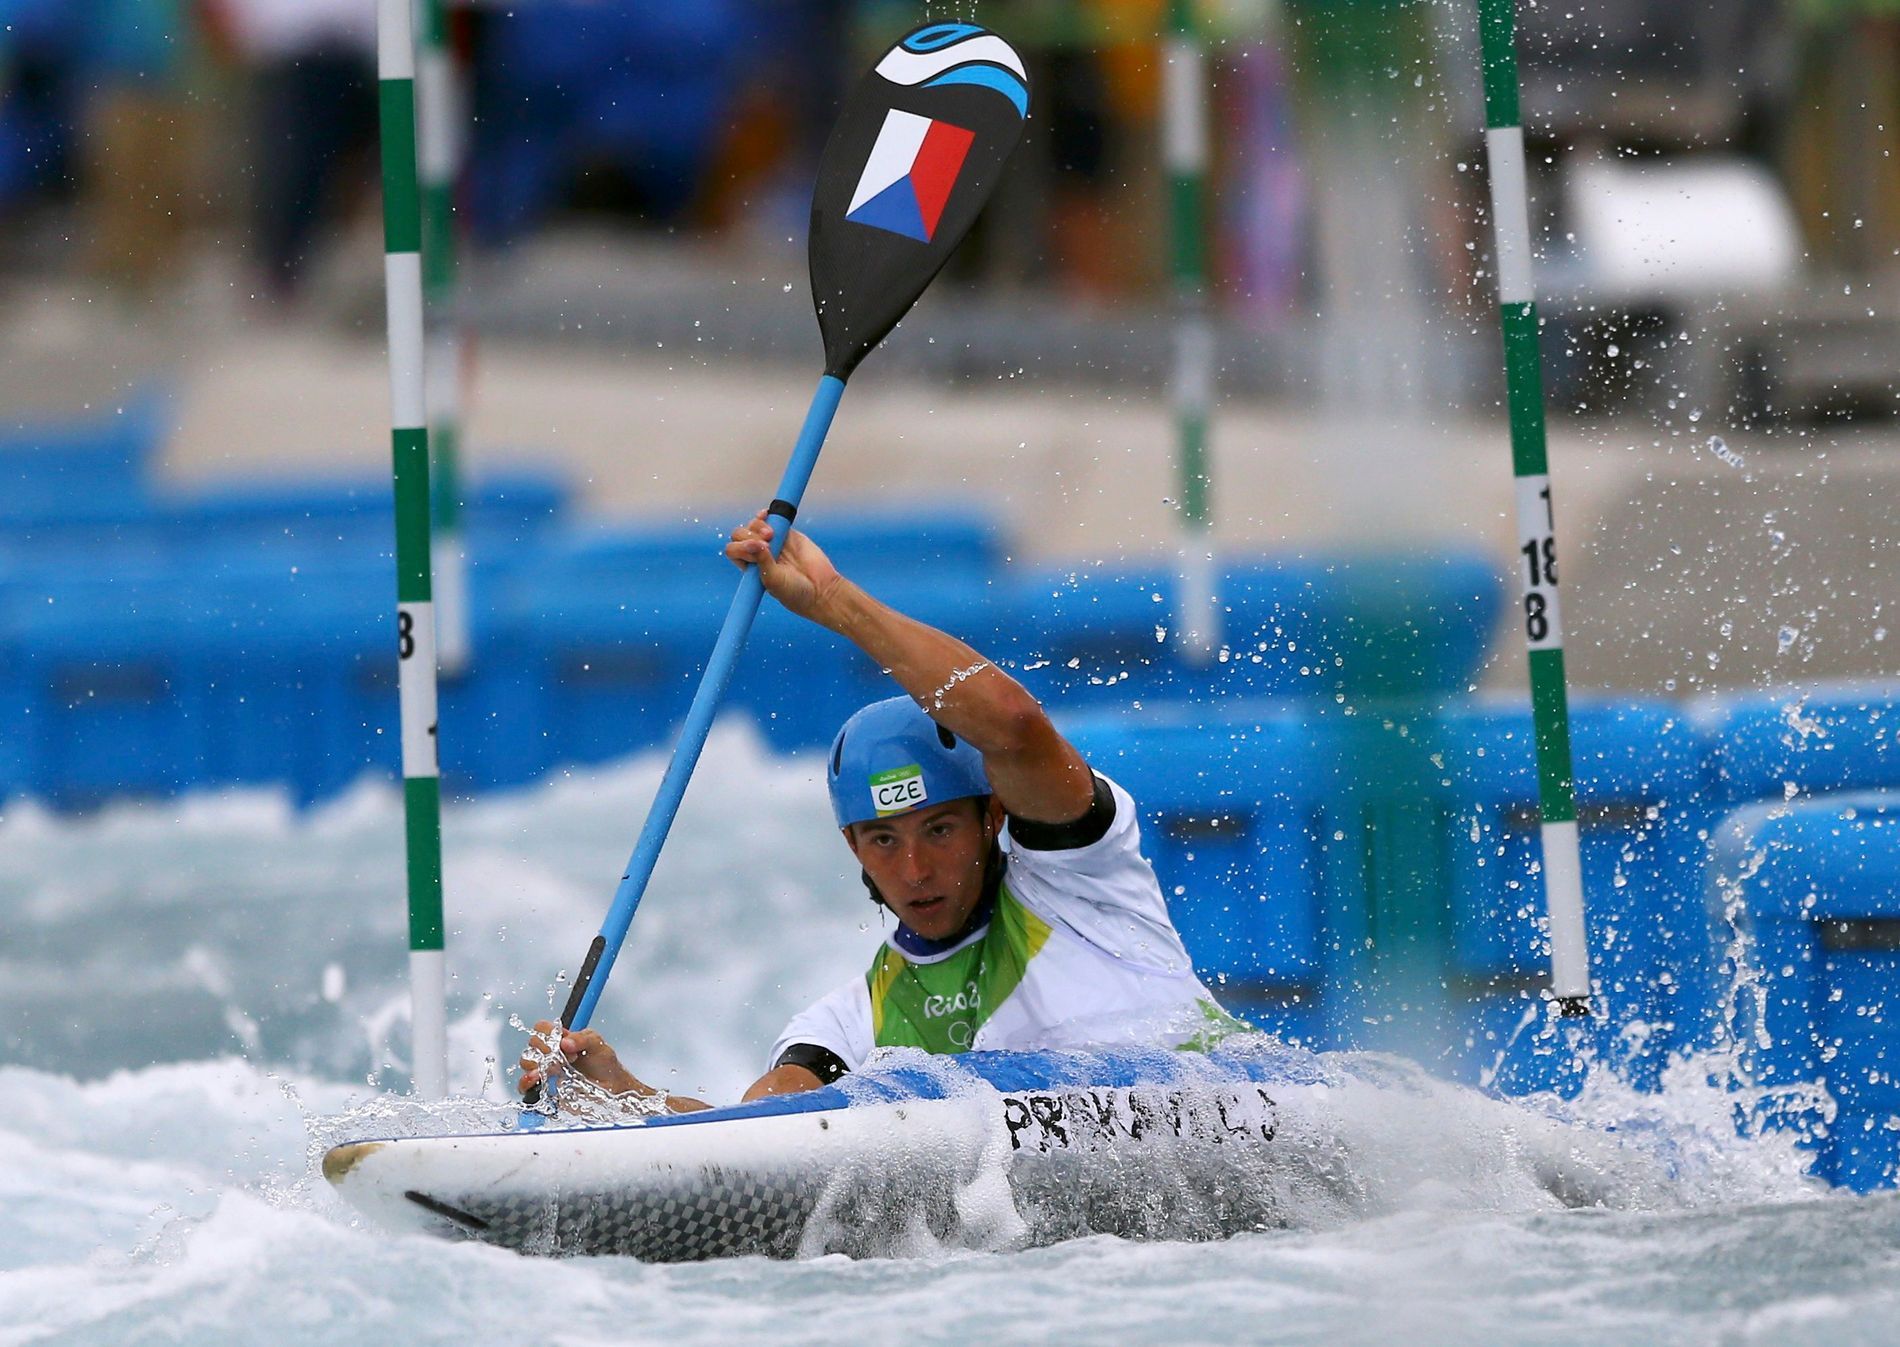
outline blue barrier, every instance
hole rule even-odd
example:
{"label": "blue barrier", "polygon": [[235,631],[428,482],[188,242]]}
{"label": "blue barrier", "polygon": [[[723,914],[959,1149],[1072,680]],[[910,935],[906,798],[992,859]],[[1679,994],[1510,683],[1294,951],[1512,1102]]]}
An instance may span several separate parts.
{"label": "blue barrier", "polygon": [[[197,554],[207,546],[223,549],[270,548],[285,545],[333,546],[374,552],[394,546],[393,497],[388,478],[270,478],[256,480],[222,479],[218,483],[169,496],[153,504],[149,525],[159,539],[183,552]],[[517,469],[483,473],[469,482],[464,503],[464,526],[471,548],[506,547],[530,542],[563,519],[572,494],[566,479],[550,473]]]}
{"label": "blue barrier", "polygon": [[333,791],[378,761],[376,727],[346,693],[372,656],[386,654],[393,566],[385,559],[317,553],[246,565],[227,563],[198,575],[169,566],[117,567],[102,573],[40,576],[6,585],[2,641],[11,652],[26,787],[61,808],[84,808],[116,795],[169,795],[201,785],[284,782],[306,803]]}
{"label": "blue barrier", "polygon": [[1330,688],[1353,698],[1375,695],[1428,697],[1469,691],[1482,667],[1506,599],[1506,586],[1489,554],[1470,551],[1438,554],[1398,554],[1319,558],[1308,563],[1319,568],[1310,583],[1316,599],[1313,611],[1319,666],[1331,663]]}
{"label": "blue barrier", "polygon": [[104,415],[72,420],[14,424],[0,427],[0,528],[17,530],[75,521],[97,520],[108,527],[144,501],[150,461],[165,432],[164,393],[146,389]]}
{"label": "blue barrier", "polygon": [[0,584],[0,802],[34,793],[37,784],[33,770],[32,738],[36,730],[35,714],[38,710],[18,637],[31,615],[31,602],[24,592]]}
{"label": "blue barrier", "polygon": [[1489,560],[1473,555],[1430,557],[1398,555],[1292,559],[1228,567],[1216,583],[1223,650],[1205,666],[1185,661],[1172,637],[1177,579],[1162,567],[1041,567],[1007,579],[991,653],[1012,663],[1027,686],[1052,703],[1081,709],[1166,699],[1203,703],[1264,696],[1422,695],[1463,690],[1479,668],[1502,603],[1502,584]]}
{"label": "blue barrier", "polygon": [[[166,794],[200,785],[285,781],[305,803],[336,792],[365,771],[389,770],[395,761],[393,666],[387,667],[387,627],[394,588],[387,486],[307,482],[203,491],[155,510],[145,502],[113,505],[129,531],[102,547],[95,518],[59,543],[28,534],[11,553],[0,545],[0,641],[10,693],[0,713],[0,788],[77,808],[116,793]],[[477,659],[472,677],[442,689],[444,785],[458,791],[525,783],[561,762],[595,762],[668,741],[729,596],[730,568],[719,556],[726,526],[623,530],[552,540],[543,526],[565,503],[565,488],[541,475],[491,477],[474,493],[471,585]],[[1002,553],[995,521],[966,507],[928,518],[887,508],[824,525],[830,550],[848,569],[899,576],[900,603],[957,630],[972,625],[964,595],[979,594]],[[751,707],[777,748],[823,744],[860,701],[887,694],[884,677],[844,643],[773,609],[762,623],[735,705]]]}
{"label": "blue barrier", "polygon": [[1735,997],[1735,1038],[1745,1073],[1755,1085],[1777,1092],[1817,1082],[1827,1090],[1837,1111],[1828,1123],[1813,1109],[1762,1100],[1753,1119],[1758,1125],[1795,1128],[1815,1154],[1814,1171],[1831,1182],[1864,1192],[1900,1181],[1900,977],[1900,793],[1868,792],[1784,805],[1754,805],[1731,814],[1716,830],[1708,892],[1709,904],[1735,934],[1746,985],[1759,992]]}
{"label": "blue barrier", "polygon": [[[843,722],[860,707],[900,691],[887,674],[846,641],[769,603],[762,609],[729,694],[732,704],[751,712],[768,744],[779,753],[828,748]],[[989,584],[973,576],[964,583],[914,579],[906,583],[891,581],[876,586],[876,596],[907,615],[956,635],[978,629],[995,620]]]}
{"label": "blue barrier", "polygon": [[801,511],[798,528],[808,531],[842,572],[875,592],[888,581],[961,583],[974,576],[988,579],[999,574],[1007,562],[1007,546],[995,512],[977,502],[948,499],[895,504],[839,501],[833,498]]}
{"label": "blue barrier", "polygon": [[[352,574],[359,558],[387,558],[388,494],[379,484],[310,482],[226,485],[159,503],[118,501],[111,547],[102,547],[97,516],[57,541],[33,533],[9,556],[0,530],[0,594],[12,587],[110,595],[128,571],[172,572],[167,603],[246,603],[276,627],[266,654],[235,653],[258,677],[222,670],[206,693],[220,709],[193,753],[176,756],[167,776],[135,775],[138,788],[288,778],[305,800],[332,792],[360,769],[394,760],[379,723],[388,698],[377,645],[387,584],[359,575],[351,592],[333,595],[319,577],[329,569]],[[1044,592],[1049,575],[1002,584],[1004,549],[994,518],[968,505],[919,512],[890,507],[832,518],[815,511],[811,527],[838,565],[904,609],[998,655],[1055,705],[1127,704],[1131,647],[1159,652],[1135,693],[1190,699],[1341,685],[1354,630],[1354,586],[1403,594],[1407,616],[1383,615],[1395,629],[1423,623],[1448,602],[1459,612],[1426,680],[1436,686],[1466,677],[1493,606],[1489,571],[1457,561],[1299,562],[1234,569],[1222,584],[1235,630],[1257,638],[1208,670],[1187,668],[1155,635],[1155,594],[1165,595],[1166,577],[1121,572]],[[471,501],[478,668],[465,685],[445,689],[446,722],[442,757],[450,790],[521,784],[563,761],[592,762],[668,740],[686,683],[699,668],[728,582],[722,522],[549,535],[543,524],[561,511],[566,491],[554,480],[528,472],[489,479]],[[886,678],[846,644],[768,606],[732,695],[780,752],[824,745],[854,707],[888,692]],[[149,690],[204,676],[203,622],[163,620],[149,639],[179,671],[148,682]],[[47,750],[27,786],[67,798]],[[273,566],[286,583],[277,605],[267,578]],[[103,779],[75,788],[81,797],[108,788]],[[301,710],[272,689],[302,692]],[[318,722],[336,711],[347,732]],[[108,604],[92,620],[115,622]]]}
{"label": "blue barrier", "polygon": [[[1234,637],[1224,657],[1204,668],[1187,665],[1164,636],[1173,578],[1156,571],[1040,569],[1020,578],[997,577],[989,531],[965,541],[933,536],[900,519],[894,529],[861,519],[849,531],[814,523],[813,531],[843,572],[878,575],[869,588],[903,611],[957,635],[1000,662],[1052,707],[1076,711],[1172,699],[1213,706],[1234,698],[1355,688],[1389,679],[1438,691],[1461,686],[1475,669],[1496,614],[1496,579],[1490,568],[1413,558],[1236,567],[1222,581]],[[736,704],[753,708],[770,743],[781,752],[825,744],[851,710],[888,692],[889,684],[856,651],[767,604],[733,694]],[[1391,644],[1373,651],[1372,634],[1383,623],[1394,633]],[[784,695],[794,673],[802,689],[797,699]]]}
{"label": "blue barrier", "polygon": [[169,572],[123,573],[110,579],[72,580],[42,598],[16,591],[6,605],[23,711],[19,721],[27,789],[59,808],[90,808],[118,795],[171,795],[198,783],[200,737],[208,716],[204,696],[209,670],[182,636],[203,618]]}
{"label": "blue barrier", "polygon": [[538,681],[546,663],[525,658],[519,634],[478,603],[471,615],[473,656],[468,674],[442,683],[439,690],[440,758],[444,792],[470,794],[525,786],[545,776],[556,763],[557,743],[548,726],[549,712],[546,686]]}
{"label": "blue barrier", "polygon": [[721,612],[719,591],[709,584],[676,587],[636,598],[639,588],[616,582],[570,583],[552,592],[539,583],[544,572],[529,561],[504,585],[495,616],[496,639],[508,649],[514,670],[502,669],[478,647],[468,695],[496,724],[537,725],[539,738],[491,748],[514,757],[512,763],[491,763],[478,774],[501,778],[558,765],[599,763],[666,741],[690,702],[699,663],[704,659]]}
{"label": "blue barrier", "polygon": [[302,805],[328,798],[370,772],[394,777],[398,761],[397,710],[392,632],[395,571],[391,558],[324,548],[288,566],[285,559],[226,566],[206,581],[201,598],[218,616],[211,629],[188,637],[211,672],[206,695],[213,714],[203,737],[201,769],[205,784],[284,782]]}
{"label": "blue barrier", "polygon": [[653,552],[617,531],[562,531],[520,547],[473,549],[469,579],[472,655],[468,671],[439,685],[440,758],[445,792],[465,794],[526,786],[564,765],[596,764],[670,742],[717,624],[728,579],[697,538],[679,548],[679,566],[653,566]]}
{"label": "blue barrier", "polygon": [[[0,506],[0,565],[37,565],[50,553],[90,559],[91,564],[171,559],[194,568],[220,564],[235,554],[267,552],[282,547],[326,547],[365,552],[388,550],[393,544],[393,500],[387,478],[271,478],[155,495],[134,479],[77,489],[78,500],[47,494],[45,507]],[[473,484],[465,502],[465,531],[473,550],[498,550],[534,541],[563,516],[571,492],[564,480],[541,472],[509,471],[485,475]]]}
{"label": "blue barrier", "polygon": [[1706,795],[1711,806],[1781,799],[1832,791],[1900,787],[1900,685],[1826,684],[1810,689],[1738,694],[1702,700],[1693,707],[1694,724],[1709,742]]}
{"label": "blue barrier", "polygon": [[1232,1011],[1292,1041],[1327,1047],[1339,1031],[1326,999],[1354,951],[1326,933],[1326,800],[1336,786],[1337,765],[1326,730],[1289,708],[1257,705],[1209,711],[1176,706],[1134,718],[1094,715],[1059,717],[1059,726],[1095,768],[1125,785],[1142,810],[1143,850],[1152,862],[1196,970]]}
{"label": "blue barrier", "polygon": [[[869,507],[845,512],[836,504],[803,512],[798,527],[808,530],[839,570],[875,592],[884,584],[936,580],[949,584],[994,575],[1004,562],[1003,540],[994,516],[972,505],[951,502],[909,507]],[[735,572],[722,555],[732,526],[753,511],[737,504],[728,510],[708,511],[700,521],[613,525],[571,530],[543,546],[536,560],[534,583],[555,594],[568,585],[620,584],[627,599],[647,603],[656,599],[656,588],[692,582],[728,590]]]}
{"label": "blue barrier", "polygon": [[[201,785],[283,782],[305,804],[332,794],[366,771],[393,769],[394,679],[388,632],[394,598],[393,517],[387,483],[330,480],[228,485],[162,502],[107,492],[101,505],[0,535],[0,648],[9,654],[11,694],[0,720],[10,748],[0,759],[0,791],[29,791],[63,807],[83,807],[115,794],[169,794]],[[472,488],[468,516],[478,597],[564,509],[569,490],[545,473],[509,472],[486,476]],[[539,727],[500,718],[530,746]]]}
{"label": "blue barrier", "polygon": [[1541,994],[1548,979],[1547,925],[1537,837],[1538,784],[1529,706],[1514,702],[1461,706],[1440,716],[1433,731],[1446,800],[1446,886],[1452,909],[1452,968],[1468,1007],[1466,1069],[1509,1093],[1576,1087],[1581,1063],[1566,1045],[1581,1040],[1638,1086],[1653,1088],[1670,1053],[1707,1039],[1714,1001],[1708,930],[1700,897],[1706,815],[1698,804],[1702,743],[1680,712],[1669,704],[1578,701],[1570,710],[1584,891],[1600,1018],[1593,1026],[1551,1025]]}
{"label": "blue barrier", "polygon": [[[669,742],[692,691],[730,597],[733,569],[721,556],[732,521],[745,513],[735,508],[713,523],[611,528],[570,535],[520,562],[505,581],[501,620],[517,649],[538,651],[538,672],[506,689],[486,661],[476,660],[483,707],[497,722],[530,723],[517,698],[543,699],[550,715],[545,763],[587,762]],[[805,521],[834,564],[907,613],[960,634],[990,625],[990,578],[1002,562],[1002,537],[993,516],[955,504],[925,513],[884,507],[850,514],[813,510]],[[766,602],[728,696],[731,707],[751,713],[772,748],[784,753],[826,745],[852,710],[893,690],[888,678],[848,644]]]}
{"label": "blue barrier", "polygon": [[[644,602],[631,598],[624,583],[569,584],[560,597],[544,596],[529,565],[503,586],[513,592],[495,618],[497,659],[487,657],[480,631],[472,673],[445,700],[445,765],[469,762],[472,787],[519,783],[561,763],[593,763],[669,743],[695,687],[727,601],[725,576],[715,572],[717,586],[697,577],[677,582]],[[773,751],[790,753],[826,746],[850,712],[895,690],[887,675],[843,640],[769,605],[760,615],[728,696],[728,707],[751,714]],[[954,631],[982,600],[958,589],[911,592],[885,587],[906,612]],[[450,718],[473,713],[485,723],[477,762],[457,742],[466,731]]]}

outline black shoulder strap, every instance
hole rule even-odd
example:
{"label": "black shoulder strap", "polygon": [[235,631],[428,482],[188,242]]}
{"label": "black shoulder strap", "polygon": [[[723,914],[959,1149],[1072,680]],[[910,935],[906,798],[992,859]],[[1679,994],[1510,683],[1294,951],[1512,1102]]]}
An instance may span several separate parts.
{"label": "black shoulder strap", "polygon": [[787,1047],[779,1056],[773,1067],[789,1065],[802,1067],[810,1071],[825,1084],[831,1084],[849,1071],[843,1060],[833,1051],[818,1045],[803,1043],[796,1043]]}
{"label": "black shoulder strap", "polygon": [[1053,851],[1077,849],[1090,845],[1104,837],[1114,822],[1116,807],[1112,789],[1100,776],[1092,774],[1093,798],[1087,811],[1077,819],[1064,823],[1047,823],[1011,816],[1009,822],[1010,836],[1015,843],[1032,850]]}

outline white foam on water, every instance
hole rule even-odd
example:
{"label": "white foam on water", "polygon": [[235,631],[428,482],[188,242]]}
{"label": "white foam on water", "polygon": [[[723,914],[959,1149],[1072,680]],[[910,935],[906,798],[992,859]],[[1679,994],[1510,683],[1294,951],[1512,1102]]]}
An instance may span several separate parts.
{"label": "white foam on water", "polygon": [[[1399,1059],[1347,1054],[1311,1059],[1325,1092],[1288,1100],[1280,1125],[1343,1181],[1285,1187],[1292,1227],[1205,1244],[1092,1238],[1014,1253],[1024,1234],[990,1155],[954,1196],[970,1240],[955,1249],[918,1234],[898,1258],[650,1267],[619,1259],[543,1260],[365,1227],[315,1173],[322,1148],[350,1136],[489,1129],[513,1115],[501,1069],[521,1047],[506,1018],[550,1011],[598,923],[663,764],[653,756],[446,811],[455,1101],[430,1105],[397,1097],[407,1070],[400,804],[393,787],[369,784],[308,815],[267,791],[113,808],[79,821],[12,804],[0,818],[0,1083],[0,1342],[466,1342],[521,1336],[548,1342],[886,1339],[897,1325],[917,1341],[1042,1342],[1053,1332],[1127,1343],[1274,1339],[1287,1342],[1888,1341],[1900,1313],[1900,1199],[1824,1194],[1806,1180],[1788,1133],[1736,1136],[1736,1096],[1721,1060],[1677,1064],[1660,1094],[1639,1094],[1598,1070],[1576,1100],[1499,1101],[1437,1080]],[[744,726],[722,725],[712,740],[598,1020],[637,1072],[673,1091],[734,1098],[791,1012],[864,968],[879,926],[830,823],[817,759],[772,760]]]}

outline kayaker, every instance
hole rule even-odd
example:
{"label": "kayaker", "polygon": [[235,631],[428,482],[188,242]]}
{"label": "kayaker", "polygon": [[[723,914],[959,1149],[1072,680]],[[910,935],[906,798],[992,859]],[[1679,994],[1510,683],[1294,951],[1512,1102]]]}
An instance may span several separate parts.
{"label": "kayaker", "polygon": [[[787,609],[849,640],[891,675],[906,694],[865,707],[847,720],[831,748],[826,771],[834,814],[873,900],[888,907],[898,922],[865,973],[795,1016],[771,1049],[770,1068],[746,1092],[745,1099],[820,1087],[857,1068],[876,1047],[909,1046],[946,1054],[971,1049],[1069,1048],[1130,1041],[1192,1046],[1238,1027],[1195,976],[1150,864],[1141,854],[1136,806],[1124,789],[1093,771],[1021,685],[966,644],[884,605],[839,573],[814,541],[794,529],[777,560],[769,552],[773,529],[762,514],[734,530],[725,554],[739,566],[760,566],[765,589]],[[651,1096],[595,1031],[562,1034],[556,1073],[566,1064],[611,1093]],[[554,1025],[544,1020],[520,1066],[523,1093],[540,1083]],[[698,1100],[670,1097],[675,1110],[707,1107]]]}

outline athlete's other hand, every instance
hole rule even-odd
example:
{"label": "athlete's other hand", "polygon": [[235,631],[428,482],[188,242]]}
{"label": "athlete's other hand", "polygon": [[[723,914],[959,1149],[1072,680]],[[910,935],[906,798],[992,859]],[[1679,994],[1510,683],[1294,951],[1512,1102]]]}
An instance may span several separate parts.
{"label": "athlete's other hand", "polygon": [[817,620],[819,610],[843,579],[817,544],[795,529],[790,532],[778,558],[771,557],[770,546],[776,527],[762,510],[751,520],[734,529],[724,553],[739,567],[759,566],[764,588],[788,610],[802,617]]}
{"label": "athlete's other hand", "polygon": [[[535,1025],[529,1048],[519,1059],[520,1073],[516,1087],[524,1096],[541,1085],[551,1076],[557,1076],[570,1066],[582,1076],[614,1094],[628,1093],[652,1094],[652,1089],[632,1075],[619,1061],[613,1049],[593,1030],[565,1031],[553,1022],[542,1020]],[[561,1055],[550,1060],[549,1052],[558,1032]]]}

